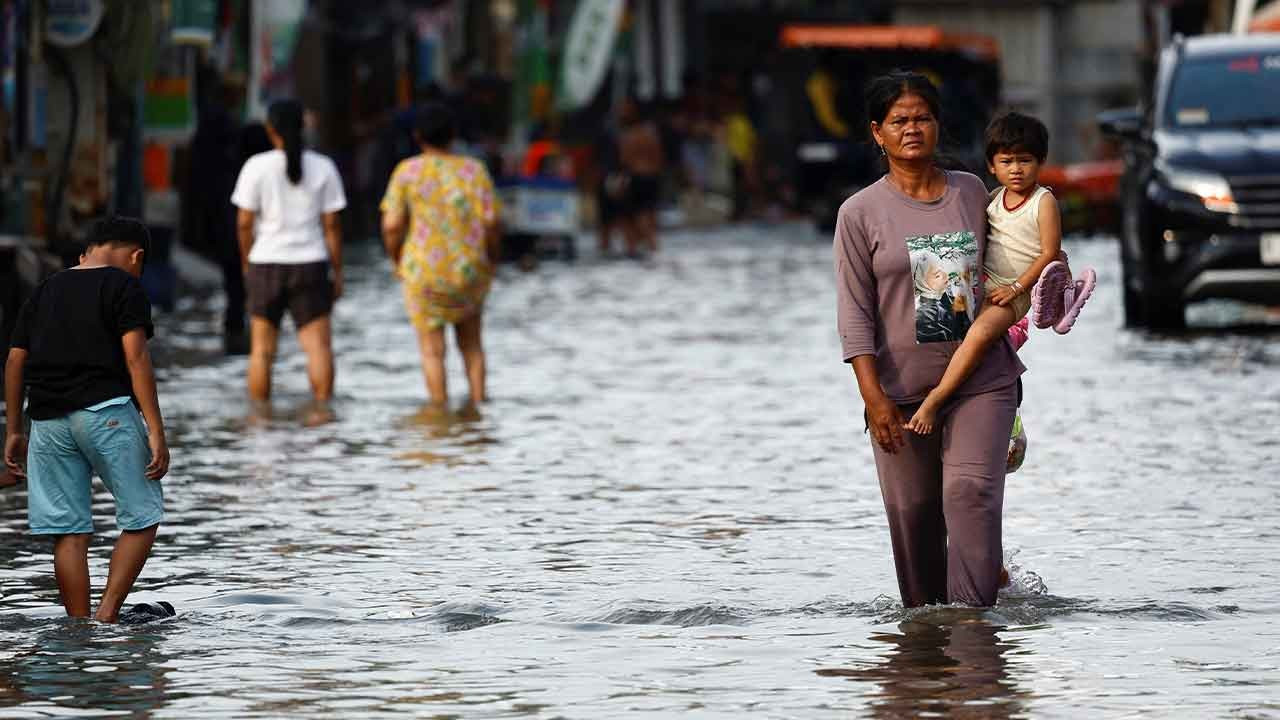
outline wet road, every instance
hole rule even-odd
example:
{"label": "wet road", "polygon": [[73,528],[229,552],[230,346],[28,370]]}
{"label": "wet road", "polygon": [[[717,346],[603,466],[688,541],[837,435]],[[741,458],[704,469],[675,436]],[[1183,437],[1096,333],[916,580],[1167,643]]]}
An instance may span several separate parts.
{"label": "wet road", "polygon": [[[1114,245],[1104,242],[1067,243],[1075,263],[1096,265],[1102,286],[1071,336],[1037,332],[1025,349],[1028,464],[1008,481],[1005,546],[1014,556],[1015,586],[993,611],[903,610],[898,604],[883,513],[852,374],[838,361],[829,244],[795,228],[675,236],[652,265],[589,262],[506,275],[494,291],[487,322],[493,401],[481,415],[426,412],[413,337],[389,277],[358,264],[336,318],[339,364],[337,422],[313,429],[300,426],[306,386],[296,343],[282,346],[275,420],[251,424],[242,392],[244,361],[219,358],[215,315],[196,306],[164,319],[162,402],[171,426],[174,468],[166,483],[169,517],[133,600],[171,600],[181,616],[138,629],[93,626],[61,619],[46,546],[25,538],[25,491],[0,490],[0,717],[130,714],[141,717],[662,717],[910,717],[929,710],[950,717],[1280,717],[1280,567],[1274,557],[1280,534],[1280,333],[1199,332],[1164,338],[1121,331]],[[92,569],[101,584],[112,526],[109,496],[99,494]],[[1225,306],[1196,309],[1203,323],[1250,319]],[[465,386],[453,355],[453,390]]]}

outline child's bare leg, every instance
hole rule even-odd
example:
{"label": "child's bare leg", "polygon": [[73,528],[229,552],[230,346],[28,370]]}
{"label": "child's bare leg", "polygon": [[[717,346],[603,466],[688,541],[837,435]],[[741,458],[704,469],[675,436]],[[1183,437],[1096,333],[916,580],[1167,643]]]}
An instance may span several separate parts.
{"label": "child's bare leg", "polygon": [[54,557],[55,577],[63,604],[69,617],[88,617],[90,613],[90,581],[87,560],[87,552],[91,537],[89,534],[71,534],[58,536],[54,543]]}
{"label": "child's bare leg", "polygon": [[143,567],[150,553],[158,527],[154,525],[145,529],[134,531],[122,531],[115,545],[111,558],[108,579],[95,619],[102,622],[113,623],[117,621],[120,610]]}
{"label": "child's bare leg", "polygon": [[937,412],[975,370],[992,343],[1005,336],[1014,322],[1014,313],[1011,308],[985,304],[964,340],[950,361],[938,386],[931,391],[906,425],[907,428],[921,434],[931,433],[935,424]]}

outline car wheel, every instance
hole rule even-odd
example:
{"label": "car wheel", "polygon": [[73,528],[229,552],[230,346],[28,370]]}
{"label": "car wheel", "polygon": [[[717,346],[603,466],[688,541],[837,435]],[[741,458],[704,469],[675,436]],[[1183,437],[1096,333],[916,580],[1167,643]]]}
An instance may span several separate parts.
{"label": "car wheel", "polygon": [[1121,278],[1124,318],[1124,325],[1131,328],[1144,326],[1145,321],[1142,298],[1138,291],[1133,287],[1136,282],[1134,273],[1133,262],[1129,260],[1122,241],[1120,245],[1121,265]]}
{"label": "car wheel", "polygon": [[[1158,280],[1159,272],[1147,263],[1125,257],[1122,249],[1123,289],[1125,324],[1129,327],[1144,327],[1154,330],[1180,330],[1185,328],[1185,301],[1181,298],[1180,289],[1167,287]],[[1141,290],[1134,290],[1135,283]]]}
{"label": "car wheel", "polygon": [[1144,327],[1155,330],[1179,330],[1185,327],[1185,304],[1181,296],[1181,288],[1169,288],[1159,279],[1164,276],[1161,257],[1156,253],[1161,244],[1154,238],[1149,238],[1144,214],[1139,210],[1141,200],[1130,196],[1123,216],[1122,235],[1120,244],[1125,322],[1126,327]]}
{"label": "car wheel", "polygon": [[1176,292],[1161,291],[1163,292],[1148,292],[1144,299],[1146,304],[1146,326],[1154,330],[1181,330],[1186,327],[1185,310],[1185,303]]}

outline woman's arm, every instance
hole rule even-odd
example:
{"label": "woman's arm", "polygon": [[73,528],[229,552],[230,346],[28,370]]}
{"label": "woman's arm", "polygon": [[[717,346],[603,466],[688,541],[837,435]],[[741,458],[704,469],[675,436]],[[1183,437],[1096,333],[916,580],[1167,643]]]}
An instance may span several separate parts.
{"label": "woman's arm", "polygon": [[874,439],[886,453],[895,454],[906,444],[902,431],[905,421],[897,405],[890,400],[884,392],[879,380],[874,355],[861,355],[852,359],[852,365],[866,410],[868,428]]}
{"label": "woman's arm", "polygon": [[393,264],[393,269],[398,267],[400,261],[408,225],[406,216],[400,209],[384,211],[382,218],[382,232],[384,247]]}
{"label": "woman's arm", "polygon": [[868,427],[875,440],[885,452],[896,453],[905,443],[902,430],[905,421],[895,404],[887,397],[879,380],[875,363],[876,351],[876,335],[879,313],[872,257],[865,234],[859,224],[842,209],[837,220],[837,228],[833,244],[835,260],[837,297],[837,318],[844,359],[852,365],[867,414]]}
{"label": "woman's arm", "polygon": [[255,211],[239,208],[237,215],[237,234],[241,258],[242,272],[247,272],[248,268],[250,251],[254,243],[254,227],[256,216]]}
{"label": "woman's arm", "polygon": [[341,225],[338,212],[327,212],[322,215],[325,242],[333,275],[333,299],[336,300],[343,295],[343,266]]}

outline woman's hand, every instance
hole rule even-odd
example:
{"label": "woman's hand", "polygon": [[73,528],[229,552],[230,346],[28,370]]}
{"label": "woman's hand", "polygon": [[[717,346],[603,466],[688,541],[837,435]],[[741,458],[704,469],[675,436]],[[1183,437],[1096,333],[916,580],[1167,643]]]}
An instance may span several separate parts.
{"label": "woman's hand", "polygon": [[341,268],[334,268],[332,276],[333,301],[336,301],[342,297],[344,289],[344,276]]}
{"label": "woman's hand", "polygon": [[864,399],[866,408],[868,427],[875,441],[880,445],[881,449],[890,454],[896,454],[906,443],[903,433],[903,428],[905,421],[897,405],[881,392],[876,398]]}

